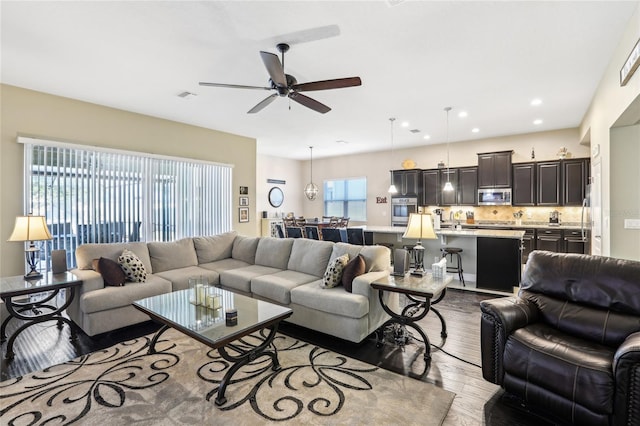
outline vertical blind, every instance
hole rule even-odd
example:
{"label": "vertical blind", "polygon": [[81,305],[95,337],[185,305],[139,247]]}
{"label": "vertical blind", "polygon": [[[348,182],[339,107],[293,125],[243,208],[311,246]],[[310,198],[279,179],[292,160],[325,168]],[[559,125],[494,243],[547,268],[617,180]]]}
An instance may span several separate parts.
{"label": "vertical blind", "polygon": [[88,242],[168,241],[198,235],[214,235],[231,230],[232,216],[232,167],[228,165],[110,150],[89,149],[85,146],[44,142],[26,138],[18,138],[24,144],[25,172],[25,205],[28,212],[46,217],[53,240],[46,242],[41,255],[48,270],[51,249],[66,249],[69,267],[75,266],[75,247]]}

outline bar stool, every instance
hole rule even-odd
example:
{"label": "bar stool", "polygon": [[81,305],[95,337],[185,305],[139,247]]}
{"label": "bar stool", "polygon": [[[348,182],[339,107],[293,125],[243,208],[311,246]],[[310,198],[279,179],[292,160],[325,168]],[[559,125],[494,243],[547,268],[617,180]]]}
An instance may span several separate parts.
{"label": "bar stool", "polygon": [[450,256],[450,260],[452,263],[454,254],[457,258],[457,264],[454,266],[447,266],[447,272],[457,272],[459,278],[462,282],[463,286],[467,286],[464,281],[462,263],[461,257],[460,253],[462,253],[464,249],[453,247],[445,247],[440,249],[443,253],[443,257]]}

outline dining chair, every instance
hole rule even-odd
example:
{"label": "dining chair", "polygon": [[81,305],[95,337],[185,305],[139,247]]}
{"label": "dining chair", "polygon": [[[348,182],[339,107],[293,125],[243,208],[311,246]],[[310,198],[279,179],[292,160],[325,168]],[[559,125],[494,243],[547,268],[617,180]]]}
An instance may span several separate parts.
{"label": "dining chair", "polygon": [[282,225],[278,224],[275,224],[276,231],[278,236],[278,238],[285,238],[285,233],[284,233]]}
{"label": "dining chair", "polygon": [[339,219],[339,222],[338,227],[343,228],[347,228],[350,218],[348,217],[343,217]]}
{"label": "dining chair", "polygon": [[295,226],[302,227],[304,227],[306,223],[306,219],[302,216],[301,216],[294,219],[295,223]]}
{"label": "dining chair", "polygon": [[351,244],[358,245],[364,245],[365,240],[364,231],[362,228],[348,228],[346,229],[347,233],[347,242]]}
{"label": "dining chair", "polygon": [[330,218],[329,225],[327,225],[331,228],[337,228],[339,224],[339,218],[334,216]]}
{"label": "dining chair", "polygon": [[322,235],[322,239],[326,241],[339,242],[343,242],[340,231],[338,228],[331,228],[323,227],[321,230]]}
{"label": "dining chair", "polygon": [[286,233],[287,237],[292,238],[303,238],[302,228],[293,226],[295,227],[286,227]]}
{"label": "dining chair", "polygon": [[319,231],[317,226],[305,226],[305,230],[306,238],[312,239],[319,240]]}

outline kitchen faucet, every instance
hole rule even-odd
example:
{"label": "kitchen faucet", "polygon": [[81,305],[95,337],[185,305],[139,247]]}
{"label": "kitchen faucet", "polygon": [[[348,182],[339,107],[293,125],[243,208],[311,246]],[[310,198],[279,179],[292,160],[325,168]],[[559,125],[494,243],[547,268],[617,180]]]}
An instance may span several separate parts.
{"label": "kitchen faucet", "polygon": [[449,219],[449,221],[453,222],[454,218],[454,213],[452,209],[450,212]]}

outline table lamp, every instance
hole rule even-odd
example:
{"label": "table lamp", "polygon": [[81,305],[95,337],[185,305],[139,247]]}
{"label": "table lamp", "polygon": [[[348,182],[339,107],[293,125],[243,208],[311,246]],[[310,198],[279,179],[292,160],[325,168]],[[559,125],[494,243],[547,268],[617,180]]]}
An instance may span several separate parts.
{"label": "table lamp", "polygon": [[29,242],[29,246],[25,251],[26,260],[30,270],[24,277],[26,279],[39,279],[43,275],[37,270],[38,256],[40,249],[35,245],[35,241],[49,240],[53,238],[48,229],[46,223],[44,216],[35,216],[29,215],[27,216],[17,216],[13,232],[7,241],[14,241]]}
{"label": "table lamp", "polygon": [[427,214],[421,214],[411,213],[409,219],[408,225],[402,238],[409,238],[418,240],[413,250],[415,263],[414,270],[410,272],[412,275],[423,276],[425,273],[423,266],[425,250],[421,243],[421,239],[438,239],[434,231],[431,219],[431,215]]}

